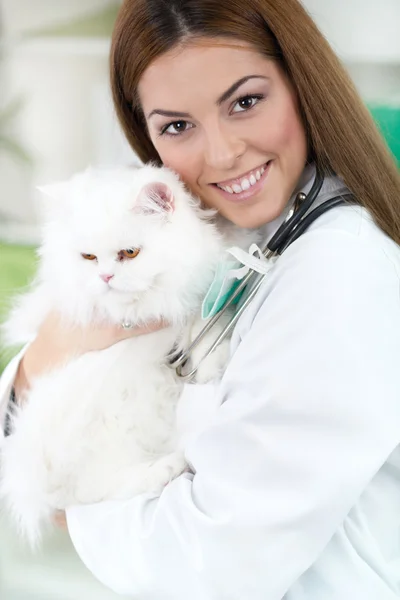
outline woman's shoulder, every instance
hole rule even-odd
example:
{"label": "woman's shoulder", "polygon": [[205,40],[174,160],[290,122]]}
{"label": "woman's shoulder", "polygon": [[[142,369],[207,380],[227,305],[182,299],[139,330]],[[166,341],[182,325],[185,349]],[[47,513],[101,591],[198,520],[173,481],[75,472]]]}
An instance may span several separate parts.
{"label": "woman's shoulder", "polygon": [[313,309],[314,313],[330,315],[338,320],[353,309],[359,311],[361,306],[366,315],[371,314],[379,308],[399,315],[400,247],[381,231],[366,210],[358,206],[346,206],[333,209],[322,216],[278,258],[266,277],[256,296],[238,323],[237,331],[241,337],[250,328],[257,318],[265,314],[281,317],[283,308],[295,318],[301,319]]}
{"label": "woman's shoulder", "polygon": [[367,209],[358,205],[350,204],[345,206],[341,206],[328,211],[313,223],[306,234],[316,233],[317,235],[310,237],[308,241],[317,246],[323,244],[323,236],[346,246],[346,236],[350,245],[357,241],[361,246],[365,244],[373,251],[377,251],[382,250],[398,260],[400,259],[400,247],[380,229]]}
{"label": "woman's shoulder", "polygon": [[400,278],[400,246],[385,234],[374,221],[368,210],[358,205],[339,206],[328,211],[314,222],[306,232],[286,251],[287,259],[298,263],[300,269],[314,268],[325,260],[328,267],[333,261],[338,262],[342,261],[342,268],[348,269],[369,264],[371,268],[375,265],[388,263],[388,272]]}

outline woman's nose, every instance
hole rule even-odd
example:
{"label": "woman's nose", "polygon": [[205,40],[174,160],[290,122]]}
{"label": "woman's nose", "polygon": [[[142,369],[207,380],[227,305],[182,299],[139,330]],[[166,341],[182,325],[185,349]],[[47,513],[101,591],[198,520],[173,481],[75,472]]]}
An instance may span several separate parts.
{"label": "woman's nose", "polygon": [[114,276],[115,275],[109,274],[100,274],[101,279],[106,283],[108,283]]}
{"label": "woman's nose", "polygon": [[207,137],[205,152],[205,161],[207,165],[215,169],[225,170],[234,167],[236,160],[244,154],[246,147],[246,145],[244,141],[221,129],[218,130],[214,129]]}

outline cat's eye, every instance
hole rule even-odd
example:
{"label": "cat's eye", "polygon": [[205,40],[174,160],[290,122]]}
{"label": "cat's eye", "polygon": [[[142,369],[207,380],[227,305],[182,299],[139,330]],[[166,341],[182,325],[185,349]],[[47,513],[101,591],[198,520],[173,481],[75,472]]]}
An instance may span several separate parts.
{"label": "cat's eye", "polygon": [[97,259],[96,255],[91,254],[81,253],[81,256],[86,260],[91,260],[89,261],[97,260]]}
{"label": "cat's eye", "polygon": [[140,252],[140,248],[129,248],[131,249],[127,249],[121,250],[118,254],[118,256],[120,260],[136,258]]}

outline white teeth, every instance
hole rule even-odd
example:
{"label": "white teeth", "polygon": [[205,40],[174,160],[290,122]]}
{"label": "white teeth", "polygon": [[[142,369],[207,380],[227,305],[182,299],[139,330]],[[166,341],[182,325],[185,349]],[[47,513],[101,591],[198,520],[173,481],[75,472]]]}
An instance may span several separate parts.
{"label": "white teeth", "polygon": [[249,189],[253,186],[260,180],[262,175],[265,171],[267,167],[261,167],[260,169],[252,173],[249,178],[243,178],[239,184],[236,183],[230,186],[224,186],[217,184],[217,187],[231,194],[235,193],[238,194]]}

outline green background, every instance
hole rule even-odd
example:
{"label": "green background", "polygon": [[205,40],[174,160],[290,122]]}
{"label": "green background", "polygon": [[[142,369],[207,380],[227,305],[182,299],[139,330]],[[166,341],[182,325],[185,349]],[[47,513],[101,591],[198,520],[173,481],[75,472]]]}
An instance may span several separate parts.
{"label": "green background", "polygon": [[372,103],[368,105],[371,112],[388,145],[396,159],[400,166],[400,105],[394,105],[372,104]]}

